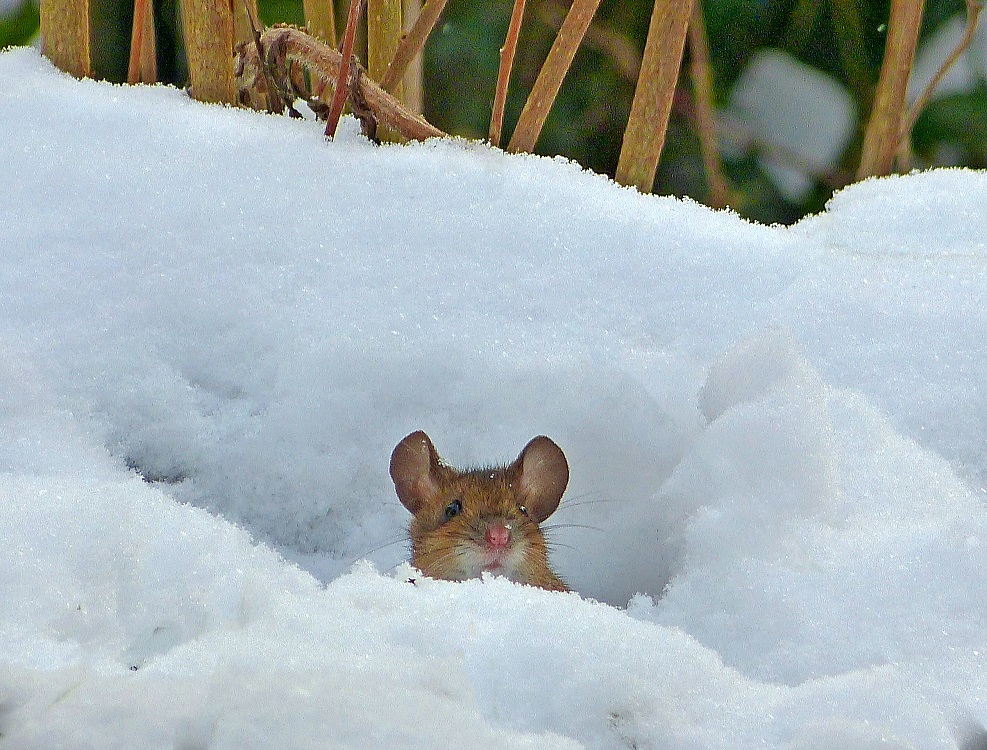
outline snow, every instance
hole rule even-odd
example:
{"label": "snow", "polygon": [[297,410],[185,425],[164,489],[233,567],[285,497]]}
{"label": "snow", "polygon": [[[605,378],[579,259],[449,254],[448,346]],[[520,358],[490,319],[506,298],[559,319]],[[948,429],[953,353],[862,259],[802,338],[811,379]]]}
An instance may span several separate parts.
{"label": "snow", "polygon": [[[981,747],[987,735],[987,510],[987,356],[987,175],[953,169],[864,182],[838,193],[825,212],[791,228],[758,226],[690,202],[636,194],[561,160],[514,156],[460,141],[374,148],[350,120],[332,145],[313,124],[191,102],[175,89],[115,86],[63,77],[30,49],[0,53],[0,120],[3,136],[0,289],[0,536],[0,731],[5,747],[147,748],[363,747],[943,749]],[[425,429],[454,466],[511,460],[533,435],[548,434],[568,453],[572,482],[551,525],[554,565],[576,593],[554,594],[495,578],[459,583],[427,580],[406,566],[405,512],[386,473],[390,449],[413,429]]]}

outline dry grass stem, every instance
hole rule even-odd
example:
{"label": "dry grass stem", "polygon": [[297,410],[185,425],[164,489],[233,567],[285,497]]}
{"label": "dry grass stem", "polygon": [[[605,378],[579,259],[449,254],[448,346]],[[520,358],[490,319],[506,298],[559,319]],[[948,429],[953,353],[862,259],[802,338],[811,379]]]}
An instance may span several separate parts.
{"label": "dry grass stem", "polygon": [[91,43],[90,0],[44,0],[40,5],[40,29],[43,53],[56,67],[77,77],[86,77],[92,75],[90,47]]}
{"label": "dry grass stem", "polygon": [[[256,44],[239,45],[237,55],[237,84],[241,103],[256,109],[264,108],[264,101],[281,101],[283,106],[303,97],[317,114],[328,115],[330,106],[326,100],[331,94],[334,100],[341,71],[344,67],[342,53],[300,30],[289,27],[274,27],[263,30]],[[384,91],[366,75],[358,75],[353,80],[356,94],[378,122],[400,133],[404,138],[418,140],[447,135],[418,115],[407,110],[396,98]],[[342,88],[344,102],[350,90],[349,73]]]}
{"label": "dry grass stem", "polygon": [[366,0],[350,0],[346,26],[342,43],[341,60],[336,75],[333,97],[329,110],[325,132],[326,139],[334,137],[347,97],[347,92],[357,26]]}
{"label": "dry grass stem", "polygon": [[335,24],[335,13],[333,0],[303,0],[303,10],[306,27],[309,33],[325,42],[331,46],[335,47],[337,40]]}
{"label": "dry grass stem", "polygon": [[980,15],[984,7],[984,3],[976,0],[967,0],[967,21],[963,36],[911,107],[906,118],[899,137],[904,140],[908,135],[936,89],[946,74],[959,58],[968,48],[974,39]]}
{"label": "dry grass stem", "polygon": [[692,12],[693,0],[656,0],[649,28],[641,69],[616,171],[616,181],[625,185],[633,185],[643,192],[651,192],[664,140],[687,34],[687,29]]}
{"label": "dry grass stem", "polygon": [[549,52],[523,108],[508,147],[510,152],[529,152],[533,151],[547,116],[581,42],[599,6],[600,0],[575,0]]}
{"label": "dry grass stem", "polygon": [[230,4],[221,0],[180,0],[184,28],[185,46],[188,65],[192,97],[200,101],[233,104],[236,100],[233,63],[234,34],[233,29],[233,14]]}
{"label": "dry grass stem", "polygon": [[151,0],[135,0],[130,53],[128,68],[128,83],[135,84],[139,82],[154,83],[157,79],[155,32],[153,13],[153,4]]}
{"label": "dry grass stem", "polygon": [[522,24],[525,7],[525,0],[515,0],[507,34],[504,45],[500,50],[500,61],[489,130],[489,142],[494,146],[499,148],[501,140],[504,114],[508,89],[519,35]]}
{"label": "dry grass stem", "polygon": [[428,0],[409,32],[402,38],[392,59],[383,76],[380,80],[380,85],[385,91],[394,92],[402,81],[412,61],[417,58],[424,46],[427,39],[442,13],[446,4],[446,0]]}
{"label": "dry grass stem", "polygon": [[700,146],[709,189],[708,201],[710,206],[722,209],[728,205],[729,197],[729,188],[723,172],[718,149],[715,121],[712,100],[712,77],[707,40],[700,2],[696,0],[693,6],[692,16],[688,29],[688,36],[690,51],[690,68],[695,104],[695,115]]}
{"label": "dry grass stem", "polygon": [[[595,48],[607,56],[613,63],[621,77],[633,83],[637,82],[640,71],[641,56],[636,46],[629,37],[594,19],[588,28],[583,42],[587,48]],[[543,23],[558,30],[565,19],[567,7],[557,0],[547,0],[537,5],[537,16]]]}
{"label": "dry grass stem", "polygon": [[[424,108],[423,55],[418,53],[407,66],[402,83],[402,101],[409,110],[416,113],[422,113]],[[412,31],[422,12],[422,0],[403,0],[403,12],[404,26],[406,35]]]}
{"label": "dry grass stem", "polygon": [[874,175],[884,175],[890,173],[897,152],[904,114],[908,80],[911,71],[923,13],[923,0],[892,0],[884,58],[871,114],[865,133],[860,165],[857,174],[858,180]]}

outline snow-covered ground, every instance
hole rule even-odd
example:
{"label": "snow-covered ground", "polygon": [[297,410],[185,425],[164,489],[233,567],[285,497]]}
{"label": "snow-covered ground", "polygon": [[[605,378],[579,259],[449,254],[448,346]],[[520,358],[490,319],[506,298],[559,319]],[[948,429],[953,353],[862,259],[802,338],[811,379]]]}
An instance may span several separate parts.
{"label": "snow-covered ground", "polygon": [[[0,602],[0,747],[21,748],[578,748],[873,750],[983,747],[987,709],[987,174],[956,170],[865,182],[839,193],[826,212],[790,228],[758,226],[693,203],[636,194],[560,160],[512,156],[460,141],[377,148],[360,139],[353,123],[329,146],[315,124],[196,104],[175,90],[78,82],[56,72],[32,50],[0,54]],[[573,475],[552,529],[555,567],[579,594],[552,594],[493,579],[458,584],[407,578],[404,511],[386,474],[390,450],[406,434],[421,427],[455,466],[511,460],[530,437],[547,433],[566,450]]]}

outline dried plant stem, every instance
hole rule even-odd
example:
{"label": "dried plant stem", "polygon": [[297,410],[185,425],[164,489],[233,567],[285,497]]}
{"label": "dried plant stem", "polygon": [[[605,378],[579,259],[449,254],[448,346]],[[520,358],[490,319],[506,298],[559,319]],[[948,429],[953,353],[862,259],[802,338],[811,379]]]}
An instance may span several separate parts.
{"label": "dried plant stem", "polygon": [[916,121],[927,104],[933,93],[952,66],[967,49],[973,41],[976,31],[980,14],[984,8],[984,3],[977,0],[967,0],[967,21],[963,36],[911,107],[906,118],[899,137],[904,140],[912,130]]}
{"label": "dried plant stem", "polygon": [[91,39],[90,6],[89,0],[44,0],[40,5],[40,25],[43,53],[56,67],[77,77],[86,77],[92,75],[90,47]]}
{"label": "dried plant stem", "polygon": [[694,95],[697,129],[703,161],[709,188],[708,202],[711,207],[724,208],[728,205],[729,192],[718,150],[712,99],[712,78],[706,33],[699,0],[695,0],[691,19],[688,29],[688,36],[690,51],[690,71]]}
{"label": "dried plant stem", "polygon": [[347,97],[349,80],[356,30],[365,0],[350,0],[346,26],[342,43],[341,60],[336,79],[333,98],[330,107],[326,125],[325,136],[330,139],[334,137]]}
{"label": "dried plant stem", "polygon": [[575,0],[553,44],[523,108],[516,127],[508,146],[508,152],[531,152],[534,148],[548,114],[580,44],[598,8],[600,0]]}
{"label": "dried plant stem", "polygon": [[[402,0],[368,0],[367,17],[368,49],[368,69],[370,77],[376,81],[381,81],[396,53],[403,32],[402,15]],[[398,140],[397,135],[386,128],[381,128],[376,137],[389,141]],[[403,96],[403,81],[399,79],[392,86],[392,93],[400,100]]]}
{"label": "dried plant stem", "polygon": [[128,68],[128,83],[135,84],[139,82],[152,83],[157,80],[155,42],[155,33],[152,0],[135,0],[129,63]]}
{"label": "dried plant stem", "polygon": [[402,81],[410,64],[420,53],[424,46],[427,39],[444,9],[447,0],[428,0],[409,32],[402,38],[386,70],[380,80],[380,85],[385,91],[394,92]]}
{"label": "dried plant stem", "polygon": [[192,97],[200,101],[232,104],[236,101],[233,64],[234,35],[233,30],[233,14],[230,4],[221,0],[181,0],[181,7]]}
{"label": "dried plant stem", "polygon": [[303,11],[307,30],[310,34],[332,46],[336,45],[335,13],[333,0],[303,0]]}
{"label": "dried plant stem", "polygon": [[908,83],[921,24],[924,0],[892,0],[884,58],[871,115],[865,132],[861,160],[857,174],[858,180],[873,175],[887,175],[891,170],[901,131]]}
{"label": "dried plant stem", "polygon": [[232,0],[234,23],[234,34],[235,44],[242,42],[252,42],[254,38],[253,32],[256,27],[251,21],[251,17],[255,19],[259,17],[257,0]]}
{"label": "dried plant stem", "polygon": [[[328,112],[328,107],[322,98],[337,85],[344,58],[340,52],[300,30],[289,27],[275,27],[264,30],[256,44],[242,45],[238,48],[238,86],[242,100],[257,108],[260,103],[255,95],[261,93],[271,100],[270,87],[275,88],[274,95],[291,102],[297,96],[319,99],[319,110]],[[383,90],[365,75],[359,75],[354,86],[360,99],[369,109],[378,122],[399,132],[405,138],[417,140],[447,136],[444,132],[434,127],[420,116],[405,109],[398,100]],[[305,72],[314,91],[300,92],[297,86],[306,79]],[[349,87],[347,82],[344,89],[344,100]]]}
{"label": "dried plant stem", "polygon": [[656,0],[644,52],[641,71],[624,137],[616,174],[616,181],[625,185],[633,185],[643,192],[650,192],[663,146],[693,4],[692,0]]}
{"label": "dried plant stem", "polygon": [[[418,113],[423,112],[424,104],[423,75],[423,55],[420,50],[415,55],[411,62],[406,64],[406,69],[402,79],[402,101],[409,110]],[[402,39],[402,44],[414,27],[422,13],[422,0],[403,0],[403,14],[405,35]]]}
{"label": "dried plant stem", "polygon": [[[608,56],[621,76],[632,83],[637,82],[641,64],[641,55],[632,40],[625,35],[595,20],[587,28],[583,43],[588,48],[593,47]],[[543,23],[558,30],[565,19],[567,7],[557,0],[546,0],[537,5],[537,16]]]}
{"label": "dried plant stem", "polygon": [[489,142],[496,147],[500,147],[504,113],[508,89],[520,30],[523,20],[525,5],[525,0],[515,0],[507,34],[504,45],[500,50],[500,62],[489,131]]}

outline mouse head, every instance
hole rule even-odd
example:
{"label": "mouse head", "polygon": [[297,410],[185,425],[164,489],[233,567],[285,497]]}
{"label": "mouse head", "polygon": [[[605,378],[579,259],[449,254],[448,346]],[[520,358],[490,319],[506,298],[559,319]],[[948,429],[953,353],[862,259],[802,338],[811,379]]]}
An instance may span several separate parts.
{"label": "mouse head", "polygon": [[568,482],[569,474],[568,466],[564,453],[552,440],[544,436],[535,437],[528,443],[514,462],[506,468],[460,472],[444,464],[426,433],[417,430],[404,438],[393,451],[390,463],[390,474],[401,502],[413,515],[417,515],[427,505],[440,500],[450,485],[465,477],[481,478],[485,475],[502,475],[530,517],[538,524],[548,518],[557,508]]}
{"label": "mouse head", "polygon": [[427,435],[419,430],[403,439],[392,452],[390,471],[399,499],[414,516],[409,527],[412,546],[412,564],[432,577],[456,580],[477,577],[486,571],[520,582],[557,590],[565,590],[565,585],[549,568],[544,537],[538,525],[556,511],[568,481],[568,465],[561,449],[547,437],[539,436],[528,443],[515,461],[508,466],[459,471],[443,463]]}

